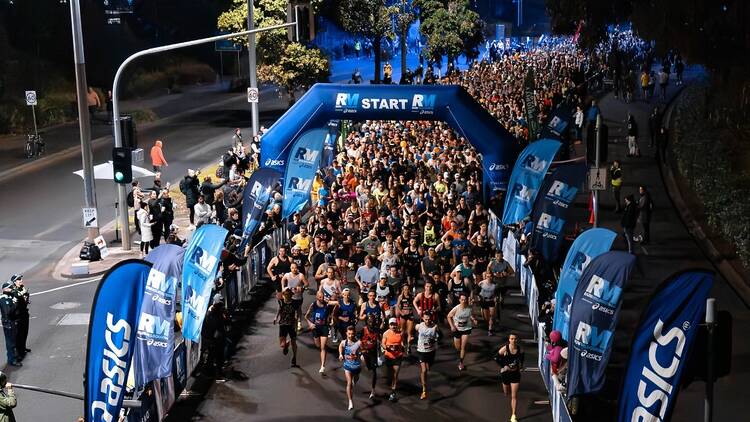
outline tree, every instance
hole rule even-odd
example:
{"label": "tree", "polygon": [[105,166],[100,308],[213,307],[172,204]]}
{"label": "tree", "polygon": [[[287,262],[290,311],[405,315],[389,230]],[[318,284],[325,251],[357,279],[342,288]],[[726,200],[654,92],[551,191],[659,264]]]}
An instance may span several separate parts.
{"label": "tree", "polygon": [[339,0],[337,9],[340,27],[349,32],[363,37],[369,40],[372,44],[375,57],[375,75],[374,79],[377,84],[380,80],[381,60],[381,52],[382,40],[386,37],[393,39],[394,35],[392,25],[392,17],[398,13],[398,8],[393,6],[388,6],[384,0]]}
{"label": "tree", "polygon": [[436,0],[421,0],[418,4],[422,21],[420,27],[421,34],[427,39],[426,56],[430,61],[440,64],[443,56],[447,56],[449,63],[454,61],[459,55],[464,54],[470,61],[478,57],[478,47],[484,40],[483,30],[484,23],[479,15],[470,9],[469,0],[451,0],[443,2]]}
{"label": "tree", "polygon": [[404,75],[407,70],[406,62],[408,33],[411,26],[416,20],[416,14],[412,3],[407,0],[401,0],[401,3],[396,14],[396,26],[398,30],[401,56],[401,74]]}
{"label": "tree", "polygon": [[259,79],[272,83],[285,89],[290,97],[290,106],[295,100],[295,91],[299,89],[307,89],[315,83],[328,80],[330,73],[330,66],[328,58],[319,50],[308,48],[298,43],[288,43],[284,49],[278,62],[262,65],[258,71]]}
{"label": "tree", "polygon": [[[300,89],[305,89],[317,82],[327,81],[330,75],[330,66],[328,58],[317,48],[310,48],[298,43],[289,43],[286,29],[282,29],[256,34],[258,62],[258,80],[275,84],[286,90],[290,96],[290,104],[295,101],[295,90]],[[258,0],[254,4],[254,21],[256,28],[281,24],[286,22],[287,0]],[[238,32],[247,30],[247,0],[233,0],[231,9],[221,14],[217,21],[217,25],[220,30],[228,32]],[[321,0],[315,0],[310,3],[314,11],[321,4]],[[246,44],[248,38],[232,40],[238,43]]]}

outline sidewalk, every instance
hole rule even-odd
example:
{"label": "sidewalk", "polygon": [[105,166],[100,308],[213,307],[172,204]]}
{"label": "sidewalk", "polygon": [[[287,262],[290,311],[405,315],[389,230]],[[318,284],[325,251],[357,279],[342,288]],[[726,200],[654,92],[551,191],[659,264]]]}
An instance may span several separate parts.
{"label": "sidewalk", "polygon": [[[682,221],[676,206],[672,204],[667,187],[662,179],[659,166],[655,158],[655,148],[649,148],[648,117],[656,103],[653,99],[649,104],[638,99],[630,105],[608,93],[599,102],[602,115],[609,127],[609,148],[608,165],[616,159],[621,161],[623,169],[623,184],[621,197],[631,194],[638,198],[638,186],[643,185],[648,187],[654,202],[654,210],[651,225],[651,241],[649,245],[636,244],[637,266],[628,288],[630,297],[625,296],[619,322],[623,326],[634,326],[638,322],[642,308],[658,284],[668,276],[679,270],[689,268],[701,268],[714,269],[713,264],[707,259]],[[750,364],[747,360],[749,345],[735,334],[733,338],[734,346],[732,368],[732,373],[715,384],[716,403],[715,408],[715,420],[734,420],[743,406],[744,389],[740,383],[750,369]],[[750,327],[750,312],[721,274],[717,275],[711,295],[717,298],[718,308],[731,311],[734,318],[734,333],[746,332]],[[689,387],[682,390],[673,414],[673,420],[696,420],[695,415],[702,414],[704,383],[694,381]],[[600,226],[619,233],[612,249],[627,249],[621,233],[620,214],[614,214],[614,200],[610,190],[601,193]],[[642,158],[628,158],[625,122],[628,110],[635,116],[639,129],[639,143]],[[629,344],[619,344],[616,340],[613,350],[611,364],[627,358]],[[674,98],[679,90],[672,81],[668,91],[668,102]],[[686,84],[696,75],[686,75]],[[636,234],[641,233],[640,223],[636,228]]]}

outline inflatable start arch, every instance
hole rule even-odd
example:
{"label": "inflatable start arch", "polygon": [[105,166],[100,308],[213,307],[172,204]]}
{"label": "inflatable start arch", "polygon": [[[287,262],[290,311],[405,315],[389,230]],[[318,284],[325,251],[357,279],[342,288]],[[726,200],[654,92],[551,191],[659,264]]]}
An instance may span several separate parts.
{"label": "inflatable start arch", "polygon": [[330,120],[429,120],[444,121],[469,141],[483,158],[482,162],[485,199],[495,190],[507,190],[507,183],[518,152],[517,143],[511,134],[501,125],[460,86],[386,85],[362,85],[316,84],[270,127],[261,140],[261,165],[277,169],[283,173],[287,162],[290,148],[297,138],[308,130],[325,127]]}

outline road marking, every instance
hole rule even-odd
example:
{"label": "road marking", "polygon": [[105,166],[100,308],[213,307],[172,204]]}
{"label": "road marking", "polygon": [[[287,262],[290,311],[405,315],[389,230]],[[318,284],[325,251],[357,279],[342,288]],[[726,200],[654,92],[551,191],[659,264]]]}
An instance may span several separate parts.
{"label": "road marking", "polygon": [[80,307],[81,304],[77,302],[59,302],[49,307],[52,309],[59,310],[75,309],[74,308]]}
{"label": "road marking", "polygon": [[89,325],[89,313],[71,313],[69,314],[65,314],[55,325],[61,326],[84,325]]}
{"label": "road marking", "polygon": [[102,277],[97,277],[92,279],[76,283],[47,290],[33,293],[29,296],[34,296],[53,292],[69,288],[87,284],[91,283],[95,281],[97,281]]}
{"label": "road marking", "polygon": [[64,221],[52,226],[45,230],[34,235],[33,237],[37,239],[47,235],[56,231],[64,227],[71,225],[71,221]]}

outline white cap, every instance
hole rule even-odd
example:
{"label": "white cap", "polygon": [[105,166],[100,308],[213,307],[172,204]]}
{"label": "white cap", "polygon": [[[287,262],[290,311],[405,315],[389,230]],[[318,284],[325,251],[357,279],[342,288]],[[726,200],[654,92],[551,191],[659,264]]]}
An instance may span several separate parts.
{"label": "white cap", "polygon": [[392,316],[389,320],[389,325],[392,324],[397,324],[397,318],[393,317]]}

